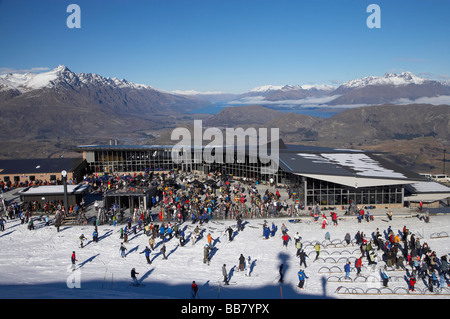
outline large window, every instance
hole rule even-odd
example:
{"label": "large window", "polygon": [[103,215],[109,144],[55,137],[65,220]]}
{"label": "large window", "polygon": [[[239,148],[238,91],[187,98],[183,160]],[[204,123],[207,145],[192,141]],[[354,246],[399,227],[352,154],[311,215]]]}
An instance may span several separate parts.
{"label": "large window", "polygon": [[311,206],[316,204],[330,206],[355,204],[359,206],[387,204],[401,204],[403,197],[403,188],[398,186],[387,186],[358,188],[354,188],[332,183],[308,178],[307,181],[307,205]]}

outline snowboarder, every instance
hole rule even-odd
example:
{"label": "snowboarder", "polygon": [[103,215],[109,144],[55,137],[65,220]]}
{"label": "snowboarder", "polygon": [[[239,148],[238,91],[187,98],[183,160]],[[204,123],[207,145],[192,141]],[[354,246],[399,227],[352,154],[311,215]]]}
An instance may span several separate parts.
{"label": "snowboarder", "polygon": [[133,285],[135,286],[139,286],[140,285],[137,279],[136,275],[140,273],[136,272],[135,268],[132,268],[131,273],[131,277],[133,281]]}
{"label": "snowboarder", "polygon": [[304,272],[303,268],[302,270],[301,268],[298,273],[299,282],[298,287],[298,288],[303,289],[304,289],[305,278],[306,279],[308,278]]}

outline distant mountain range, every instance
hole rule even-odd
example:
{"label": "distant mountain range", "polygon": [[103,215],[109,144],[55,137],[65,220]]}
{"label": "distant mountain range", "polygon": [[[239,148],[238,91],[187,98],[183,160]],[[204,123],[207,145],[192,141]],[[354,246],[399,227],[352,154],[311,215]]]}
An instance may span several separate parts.
{"label": "distant mountain range", "polygon": [[0,124],[2,131],[8,134],[2,138],[14,138],[27,137],[42,138],[88,136],[104,136],[135,131],[139,129],[158,129],[166,126],[170,115],[183,113],[211,105],[210,102],[191,96],[173,94],[156,89],[150,86],[137,84],[115,78],[109,78],[89,73],[74,73],[65,66],[61,65],[51,71],[37,74],[30,73],[20,74],[8,74],[0,75]]}
{"label": "distant mountain range", "polygon": [[27,104],[38,105],[46,105],[51,104],[58,105],[83,106],[87,105],[102,106],[120,113],[133,113],[142,115],[148,112],[164,113],[189,111],[209,104],[192,96],[172,94],[147,85],[137,84],[121,79],[104,77],[96,74],[88,73],[74,73],[65,66],[61,65],[51,71],[37,74],[30,73],[20,74],[19,73],[0,75],[0,105],[23,105]]}
{"label": "distant mountain range", "polygon": [[309,107],[319,106],[330,107],[351,107],[364,105],[425,103],[436,104],[450,104],[450,83],[427,79],[417,76],[410,72],[404,72],[399,74],[389,73],[382,76],[370,76],[348,81],[339,86],[323,85],[267,85],[255,88],[240,94],[231,94],[220,92],[176,91],[168,92],[148,85],[136,84],[122,79],[110,78],[90,73],[74,73],[65,66],[61,65],[51,71],[37,74],[31,73],[17,73],[0,75],[0,107],[32,105],[36,106],[49,105],[84,106],[89,105],[119,114],[137,114],[142,117],[149,113],[163,114],[177,112],[187,112],[206,107],[218,102],[230,105],[245,105],[258,104],[268,106],[279,105]]}
{"label": "distant mountain range", "polygon": [[[0,74],[0,115],[1,139],[0,158],[14,158],[67,155],[75,144],[106,143],[112,139],[118,139],[119,143],[154,144],[170,143],[172,130],[176,127],[192,125],[194,119],[204,119],[204,127],[275,127],[280,129],[280,135],[286,143],[307,143],[324,146],[365,148],[389,152],[397,163],[419,170],[439,168],[443,147],[449,143],[450,113],[450,88],[449,83],[425,79],[408,72],[397,74],[390,73],[379,77],[371,76],[349,81],[339,86],[319,85],[270,85],[258,87],[241,94],[230,94],[219,92],[176,91],[168,92],[149,86],[90,73],[74,73],[64,66],[59,66],[47,73]],[[309,107],[342,109],[336,115],[326,118],[321,118],[294,113],[292,109]],[[219,105],[226,106],[217,114],[199,114],[197,110]]]}
{"label": "distant mountain range", "polygon": [[232,105],[257,104],[269,106],[276,105],[312,107],[322,106],[327,107],[350,107],[368,105],[376,105],[388,103],[397,104],[425,103],[436,104],[450,104],[450,83],[427,79],[417,76],[410,72],[404,72],[399,74],[387,73],[382,76],[370,76],[348,81],[339,86],[321,85],[267,85],[254,88],[245,93],[225,96],[224,93],[220,93],[203,95],[192,91],[189,95],[211,100],[221,98]]}

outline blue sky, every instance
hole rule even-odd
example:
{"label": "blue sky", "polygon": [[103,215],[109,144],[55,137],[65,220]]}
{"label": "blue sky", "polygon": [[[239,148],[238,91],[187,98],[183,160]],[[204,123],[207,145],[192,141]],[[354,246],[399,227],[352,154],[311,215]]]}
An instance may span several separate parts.
{"label": "blue sky", "polygon": [[[387,72],[409,71],[430,78],[450,80],[450,0],[271,0],[110,0],[67,0],[42,1],[0,0],[0,72],[52,69],[62,63],[75,72],[96,73],[104,76],[117,77],[167,90],[217,91],[239,93],[260,85],[309,84],[335,84],[370,75],[382,75]],[[66,24],[67,6],[73,2],[81,7],[81,29],[69,29]],[[381,7],[381,29],[369,29],[366,24],[367,6],[373,2]]]}

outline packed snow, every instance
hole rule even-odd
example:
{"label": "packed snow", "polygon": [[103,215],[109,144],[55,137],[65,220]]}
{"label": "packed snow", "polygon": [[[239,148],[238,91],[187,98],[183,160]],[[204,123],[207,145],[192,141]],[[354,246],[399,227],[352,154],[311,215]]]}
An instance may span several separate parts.
{"label": "packed snow", "polygon": [[[388,221],[384,210],[374,210],[374,221],[358,223],[356,216],[345,216],[339,208],[336,212],[340,218],[336,227],[330,220],[326,228],[322,229],[321,217],[316,223],[311,216],[303,216],[295,224],[286,219],[266,219],[269,227],[274,223],[277,228],[275,235],[264,240],[263,227],[264,219],[243,219],[244,230],[237,231],[235,220],[212,220],[201,225],[185,221],[180,227],[186,231],[187,244],[180,246],[177,237],[167,241],[166,260],[160,252],[163,243],[157,238],[155,247],[150,256],[151,264],[147,264],[143,251],[149,244],[149,237],[142,230],[134,234],[130,231],[125,258],[121,256],[119,249],[123,240],[119,237],[119,229],[125,225],[98,225],[99,242],[92,242],[93,225],[75,226],[62,226],[59,233],[53,225],[46,226],[44,220],[35,219],[35,230],[30,230],[19,219],[7,220],[6,227],[0,234],[0,298],[166,298],[184,299],[191,298],[191,284],[194,279],[199,287],[198,297],[202,299],[215,299],[342,298],[450,298],[450,289],[445,287],[439,292],[436,286],[432,294],[427,288],[427,283],[418,278],[415,292],[408,293],[408,277],[412,270],[409,266],[404,270],[387,269],[391,280],[384,291],[380,279],[380,271],[386,263],[381,260],[381,251],[376,252],[380,258],[376,267],[369,266],[367,258],[363,258],[362,276],[356,276],[352,258],[358,258],[361,254],[359,248],[354,242],[349,245],[328,245],[342,242],[347,231],[352,237],[360,230],[369,238],[378,227],[382,235],[390,225],[396,235],[405,225],[422,242],[427,242],[438,258],[450,252],[450,228],[450,215],[431,216],[430,222],[426,223],[408,212],[393,210],[394,214],[392,221]],[[307,268],[303,267],[308,278],[304,290],[297,288],[300,265],[293,239],[297,232],[302,238],[303,247],[309,256],[306,260]],[[213,238],[209,265],[203,262],[203,251],[209,232]],[[352,261],[351,280],[342,280],[345,274],[342,270],[347,258]],[[238,260],[241,254],[250,259],[246,266],[249,271],[238,271]],[[286,248],[282,244],[282,227],[284,223],[291,238]],[[193,245],[190,235],[198,225],[202,235]],[[141,286],[133,286],[130,274],[133,267],[138,273],[137,278]],[[225,263],[230,285],[223,285],[222,267]],[[319,259],[314,261],[316,255],[313,245],[317,242],[322,243]],[[284,263],[284,283],[279,283],[279,266]],[[77,256],[76,269],[72,270],[71,257],[73,250]],[[79,248],[79,238],[82,233],[87,237],[83,248]],[[233,238],[230,242],[225,230],[230,225],[233,230]],[[328,231],[331,240],[324,240]],[[360,291],[370,291],[375,294],[365,294]],[[329,217],[330,211],[323,211]]]}

